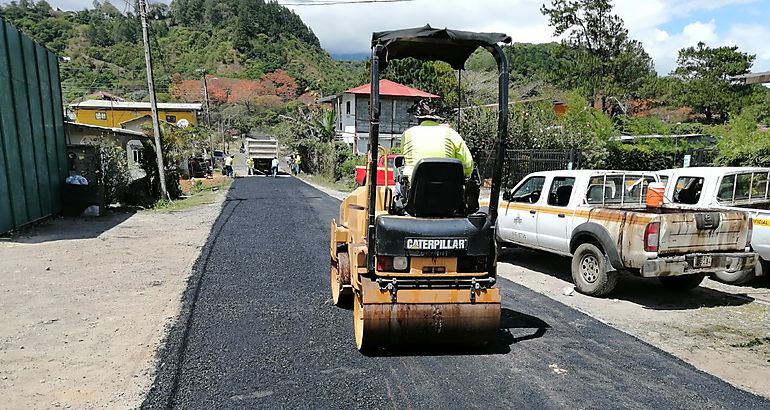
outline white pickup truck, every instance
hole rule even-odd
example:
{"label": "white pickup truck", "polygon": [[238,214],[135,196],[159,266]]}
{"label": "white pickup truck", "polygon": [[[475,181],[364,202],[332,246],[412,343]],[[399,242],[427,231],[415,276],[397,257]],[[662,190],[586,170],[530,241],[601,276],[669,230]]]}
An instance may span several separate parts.
{"label": "white pickup truck", "polygon": [[741,284],[751,280],[756,276],[766,275],[770,266],[770,203],[770,195],[768,187],[770,168],[724,167],[694,167],[690,168],[673,169],[657,172],[662,182],[667,182],[664,194],[666,206],[675,206],[684,209],[701,209],[736,210],[747,211],[753,220],[751,243],[751,248],[760,256],[755,271],[717,272],[714,274],[722,281],[733,284]]}
{"label": "white pickup truck", "polygon": [[735,272],[754,269],[756,254],[748,251],[750,223],[745,212],[725,210],[717,211],[693,211],[674,208],[646,208],[647,186],[658,179],[654,173],[582,170],[570,171],[542,171],[530,174],[511,190],[503,193],[496,228],[498,244],[520,246],[572,257],[571,274],[577,290],[585,294],[597,296],[611,292],[617,283],[619,271],[627,271],[646,277],[657,277],[664,286],[680,290],[687,290],[698,286],[706,274],[721,271]]}

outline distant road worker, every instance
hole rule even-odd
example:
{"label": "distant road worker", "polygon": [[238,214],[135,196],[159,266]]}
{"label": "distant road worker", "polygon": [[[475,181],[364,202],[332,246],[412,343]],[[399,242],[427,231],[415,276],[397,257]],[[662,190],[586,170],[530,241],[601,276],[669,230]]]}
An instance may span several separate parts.
{"label": "distant road worker", "polygon": [[233,170],[232,165],[234,157],[234,155],[232,155],[225,158],[225,172],[226,176],[231,177],[233,177]]}
{"label": "distant road worker", "polygon": [[248,175],[253,175],[253,170],[254,162],[252,158],[248,158],[246,162],[247,162],[248,171]]}
{"label": "distant road worker", "polygon": [[298,153],[297,155],[294,162],[294,173],[295,175],[299,175],[301,171],[301,167],[300,169],[301,163],[301,157]]}
{"label": "distant road worker", "polygon": [[271,166],[272,176],[275,178],[277,175],[279,164],[277,157],[274,157],[271,163]]}

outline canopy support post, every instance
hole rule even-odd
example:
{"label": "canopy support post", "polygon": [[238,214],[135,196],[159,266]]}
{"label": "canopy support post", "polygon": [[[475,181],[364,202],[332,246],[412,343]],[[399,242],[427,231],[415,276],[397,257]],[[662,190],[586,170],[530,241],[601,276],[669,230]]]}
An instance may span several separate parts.
{"label": "canopy support post", "polygon": [[379,89],[380,65],[379,56],[382,46],[378,43],[372,47],[371,66],[371,85],[369,107],[370,119],[369,142],[369,151],[370,155],[368,168],[369,174],[367,178],[368,196],[367,212],[368,216],[367,245],[367,269],[369,273],[373,273],[375,269],[375,218],[377,187],[377,171],[379,139],[380,113],[380,100]]}

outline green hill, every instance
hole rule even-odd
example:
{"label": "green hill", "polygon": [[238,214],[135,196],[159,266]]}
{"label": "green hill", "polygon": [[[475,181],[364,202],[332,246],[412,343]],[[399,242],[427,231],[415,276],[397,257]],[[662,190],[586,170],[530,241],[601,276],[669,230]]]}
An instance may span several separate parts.
{"label": "green hill", "polygon": [[[169,5],[155,3],[148,6],[157,86],[160,100],[170,99],[170,87],[174,80],[200,78],[202,69],[215,76],[260,80],[265,73],[283,69],[297,81],[300,93],[311,91],[327,94],[340,91],[353,85],[363,67],[363,62],[338,62],[322,49],[318,39],[296,14],[277,3],[258,0],[175,0]],[[0,7],[0,16],[61,56],[69,59],[61,65],[62,84],[66,101],[72,101],[96,91],[106,91],[129,99],[143,99],[146,93],[141,26],[132,0],[120,2],[94,1],[94,8],[78,11],[57,11],[44,1],[20,0]]]}

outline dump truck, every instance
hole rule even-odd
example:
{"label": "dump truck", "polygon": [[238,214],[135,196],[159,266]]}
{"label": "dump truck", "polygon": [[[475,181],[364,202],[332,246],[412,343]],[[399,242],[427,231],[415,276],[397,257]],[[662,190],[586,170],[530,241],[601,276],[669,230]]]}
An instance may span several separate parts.
{"label": "dump truck", "polygon": [[245,149],[247,156],[253,160],[253,170],[255,174],[267,175],[271,173],[271,165],[272,159],[278,157],[278,143],[275,139],[269,138],[246,138],[245,143]]}
{"label": "dump truck", "polygon": [[[339,220],[331,220],[330,249],[330,282],[332,301],[337,306],[352,304],[355,342],[361,352],[376,348],[420,344],[453,344],[484,345],[493,339],[499,329],[501,309],[500,291],[496,286],[496,247],[494,234],[497,212],[496,200],[487,212],[478,212],[478,188],[474,210],[460,160],[452,158],[427,158],[419,160],[409,178],[405,209],[396,209],[390,176],[384,175],[384,185],[379,185],[377,162],[380,151],[386,159],[388,153],[378,145],[380,116],[379,89],[379,72],[391,60],[411,57],[421,60],[438,60],[446,62],[456,69],[462,69],[467,59],[479,46],[491,52],[498,64],[499,78],[497,147],[491,188],[494,198],[500,191],[508,118],[508,65],[500,43],[511,43],[511,37],[498,33],[478,33],[426,27],[373,33],[372,43],[369,144],[366,185],[356,189],[341,202]],[[403,168],[403,158],[393,160],[396,168]]]}

